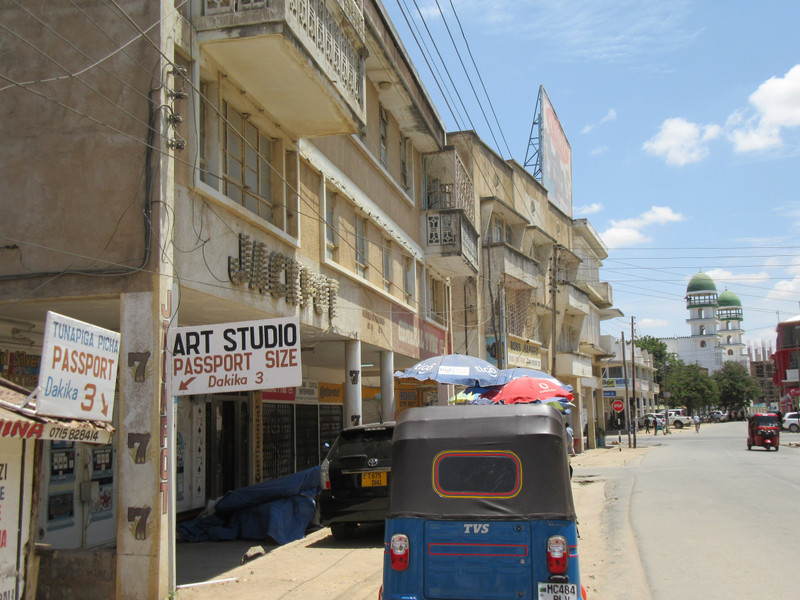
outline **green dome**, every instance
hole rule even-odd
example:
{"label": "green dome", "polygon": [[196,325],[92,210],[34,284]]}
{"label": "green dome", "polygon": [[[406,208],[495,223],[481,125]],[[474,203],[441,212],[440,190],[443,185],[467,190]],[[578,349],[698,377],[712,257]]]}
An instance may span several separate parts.
{"label": "green dome", "polygon": [[735,293],[726,290],[720,294],[718,298],[718,305],[721,307],[742,307],[741,301]]}
{"label": "green dome", "polygon": [[706,291],[707,292],[716,292],[717,290],[712,278],[703,272],[699,272],[692,277],[687,287],[687,293],[700,292]]}

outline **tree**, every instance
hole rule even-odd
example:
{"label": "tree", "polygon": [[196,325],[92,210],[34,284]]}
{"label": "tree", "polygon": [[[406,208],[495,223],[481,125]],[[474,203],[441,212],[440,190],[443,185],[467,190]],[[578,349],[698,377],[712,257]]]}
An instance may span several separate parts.
{"label": "tree", "polygon": [[655,377],[656,382],[660,384],[663,382],[665,363],[668,357],[667,345],[659,339],[651,336],[643,336],[635,340],[636,347],[647,351],[654,360],[653,368],[657,369]]}
{"label": "tree", "polygon": [[695,364],[686,364],[679,359],[675,360],[670,358],[666,381],[669,392],[669,407],[685,406],[691,413],[698,412],[702,406],[717,405],[719,393],[715,381],[707,374],[706,370]]}
{"label": "tree", "polygon": [[712,377],[716,383],[719,390],[719,402],[727,410],[743,410],[763,392],[759,385],[750,375],[746,367],[739,363],[729,361],[724,363],[722,368],[714,373]]}

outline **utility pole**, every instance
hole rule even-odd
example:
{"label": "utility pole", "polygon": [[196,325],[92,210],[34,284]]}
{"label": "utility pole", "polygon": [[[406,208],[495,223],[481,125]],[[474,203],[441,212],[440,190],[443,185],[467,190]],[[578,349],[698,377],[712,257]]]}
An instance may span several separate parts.
{"label": "utility pole", "polygon": [[[631,442],[629,408],[629,391],[625,350],[625,343],[624,332],[621,332],[622,363],[623,367],[623,376],[625,383],[625,397],[624,410],[625,420],[628,438],[628,443],[629,449],[632,445]],[[620,441],[621,443],[621,436]]]}
{"label": "utility pole", "polygon": [[556,320],[557,312],[556,308],[557,292],[557,267],[559,244],[554,244],[551,258],[550,281],[551,307],[551,335],[549,348],[550,366],[550,374],[555,375],[556,370],[555,366],[556,362],[556,347],[557,333],[556,329],[557,319]]}
{"label": "utility pole", "polygon": [[499,325],[499,331],[496,337],[497,351],[496,350],[498,367],[500,369],[507,368],[506,360],[507,354],[507,335],[506,312],[506,299],[504,286],[500,285],[498,294],[499,308],[499,313],[498,317]]}
{"label": "utility pole", "polygon": [[633,434],[633,447],[636,448],[637,444],[638,417],[638,413],[636,401],[636,378],[635,355],[634,317],[632,315],[631,320],[631,374],[633,405],[632,409],[634,413],[633,419],[634,423]]}

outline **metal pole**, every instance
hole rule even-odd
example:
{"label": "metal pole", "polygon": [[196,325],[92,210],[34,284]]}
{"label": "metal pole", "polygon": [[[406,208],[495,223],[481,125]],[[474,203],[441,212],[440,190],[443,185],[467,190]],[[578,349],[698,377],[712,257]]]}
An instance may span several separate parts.
{"label": "metal pole", "polygon": [[625,350],[625,343],[624,332],[621,332],[622,361],[623,367],[623,376],[625,383],[625,397],[624,410],[626,426],[628,438],[628,444],[629,448],[632,446],[630,433],[629,406],[629,391]]}
{"label": "metal pole", "polygon": [[637,447],[637,438],[636,438],[638,427],[638,409],[636,401],[636,378],[635,355],[634,317],[632,315],[631,320],[631,373],[633,404],[634,417],[633,418],[634,423],[633,436],[633,447]]}
{"label": "metal pole", "polygon": [[550,374],[555,375],[556,371],[555,366],[556,362],[555,358],[557,334],[556,329],[556,311],[557,289],[556,285],[557,277],[557,257],[559,246],[557,243],[553,248],[552,254],[551,275],[550,285],[551,287],[551,328],[550,351]]}

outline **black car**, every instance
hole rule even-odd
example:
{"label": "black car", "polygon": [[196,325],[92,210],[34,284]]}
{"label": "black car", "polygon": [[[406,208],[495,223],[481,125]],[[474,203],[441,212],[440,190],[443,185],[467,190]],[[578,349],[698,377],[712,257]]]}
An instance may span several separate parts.
{"label": "black car", "polygon": [[353,534],[358,524],[381,522],[385,521],[388,505],[388,494],[391,477],[391,456],[394,422],[355,426],[343,430],[336,439],[321,467],[320,521],[322,525],[329,526],[335,539],[345,539]]}

